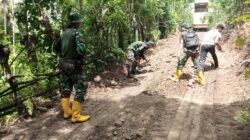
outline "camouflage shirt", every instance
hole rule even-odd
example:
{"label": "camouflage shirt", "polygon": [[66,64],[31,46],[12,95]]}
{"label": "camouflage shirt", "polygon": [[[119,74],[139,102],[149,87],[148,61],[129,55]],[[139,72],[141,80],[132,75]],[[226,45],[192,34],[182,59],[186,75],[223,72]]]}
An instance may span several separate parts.
{"label": "camouflage shirt", "polygon": [[141,41],[138,41],[133,43],[128,47],[128,51],[133,51],[134,55],[134,57],[136,57],[146,59],[144,53],[147,49],[147,47],[146,43],[145,43]]}
{"label": "camouflage shirt", "polygon": [[65,30],[60,37],[58,42],[55,46],[55,52],[59,54],[60,58],[67,59],[75,60],[79,60],[83,59],[84,53],[84,44],[82,38],[82,34],[77,31],[77,30],[73,28],[69,28]]}

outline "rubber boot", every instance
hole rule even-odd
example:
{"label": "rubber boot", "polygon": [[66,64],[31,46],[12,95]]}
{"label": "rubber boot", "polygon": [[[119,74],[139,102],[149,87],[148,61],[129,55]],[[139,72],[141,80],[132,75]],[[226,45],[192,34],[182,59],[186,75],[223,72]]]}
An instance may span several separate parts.
{"label": "rubber boot", "polygon": [[179,82],[182,75],[182,70],[178,69],[176,73],[176,77],[173,79],[172,80],[176,82]]}
{"label": "rubber boot", "polygon": [[205,85],[203,72],[199,72],[198,75],[198,83],[201,85]]}
{"label": "rubber boot", "polygon": [[73,111],[72,118],[72,123],[77,123],[84,122],[90,119],[90,116],[87,115],[85,116],[80,115],[81,109],[81,103],[77,102],[79,101],[74,101],[72,107],[72,113]]}
{"label": "rubber boot", "polygon": [[70,107],[70,98],[62,98],[61,100],[61,104],[63,111],[63,116],[66,120],[67,119],[72,116],[72,111]]}

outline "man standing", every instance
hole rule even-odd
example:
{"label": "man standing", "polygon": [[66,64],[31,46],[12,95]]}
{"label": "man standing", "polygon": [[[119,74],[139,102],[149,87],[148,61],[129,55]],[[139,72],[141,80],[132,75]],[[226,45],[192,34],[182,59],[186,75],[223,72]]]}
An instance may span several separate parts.
{"label": "man standing", "polygon": [[[90,116],[84,116],[80,115],[81,109],[81,105],[84,101],[84,97],[86,93],[85,77],[83,71],[84,44],[82,40],[82,35],[79,31],[81,27],[82,22],[81,18],[79,14],[71,14],[69,17],[69,22],[70,22],[69,26],[62,34],[57,42],[54,47],[55,52],[59,55],[60,58],[59,63],[59,69],[61,70],[62,74],[62,78],[61,105],[64,113],[63,114],[64,118],[66,119],[71,117],[71,119],[73,123],[78,122],[82,122],[86,121],[90,119]],[[73,87],[74,86],[76,93],[72,106],[72,110],[70,107],[70,97]]]}
{"label": "man standing", "polygon": [[223,24],[218,24],[215,30],[212,30],[205,34],[202,44],[200,55],[198,70],[198,80],[199,84],[203,85],[205,84],[204,79],[203,73],[204,71],[205,63],[208,51],[211,54],[214,62],[214,66],[213,67],[214,69],[218,68],[219,64],[218,63],[218,59],[216,53],[215,46],[219,51],[224,52],[224,51],[219,43],[219,40],[220,42],[222,36],[221,34],[225,27]]}
{"label": "man standing", "polygon": [[178,53],[178,62],[176,76],[173,80],[177,82],[181,80],[180,79],[182,75],[182,71],[188,59],[191,57],[194,67],[196,70],[198,63],[198,58],[199,52],[198,54],[199,44],[199,38],[197,34],[192,30],[189,30],[190,27],[188,23],[183,23],[181,26],[180,46]]}
{"label": "man standing", "polygon": [[141,58],[147,61],[148,61],[145,57],[145,51],[155,46],[155,43],[153,41],[145,42],[147,43],[140,41],[136,41],[138,42],[135,42],[128,47],[127,54],[128,61],[127,68],[127,73],[128,71],[127,77],[130,78],[134,78],[134,76],[136,72],[137,65],[139,64]]}

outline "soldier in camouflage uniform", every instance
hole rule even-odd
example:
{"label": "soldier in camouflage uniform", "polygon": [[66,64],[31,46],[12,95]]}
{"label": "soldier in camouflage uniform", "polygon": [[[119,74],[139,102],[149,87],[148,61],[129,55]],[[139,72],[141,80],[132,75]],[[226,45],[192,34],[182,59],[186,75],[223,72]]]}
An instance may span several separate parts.
{"label": "soldier in camouflage uniform", "polygon": [[134,78],[134,75],[136,72],[137,65],[139,64],[141,58],[147,61],[147,59],[145,57],[144,52],[150,48],[155,46],[155,43],[153,41],[145,42],[147,43],[140,41],[136,41],[138,42],[135,42],[128,47],[127,54],[127,69],[128,75],[127,73],[128,78]]}
{"label": "soldier in camouflage uniform", "polygon": [[[61,103],[64,114],[64,118],[66,119],[72,116],[72,122],[82,122],[86,121],[90,119],[90,116],[84,116],[80,115],[81,109],[81,105],[84,101],[84,97],[86,93],[85,77],[83,71],[84,44],[82,40],[82,35],[79,31],[81,27],[82,22],[79,14],[71,14],[69,18],[70,24],[68,28],[63,32],[55,45],[54,49],[57,54],[58,54],[60,58],[59,63],[59,68],[62,72],[61,79],[62,80]],[[72,110],[70,107],[70,97],[73,87],[75,88],[76,93],[72,106]]]}
{"label": "soldier in camouflage uniform", "polygon": [[186,34],[186,33],[189,29],[190,28],[188,23],[183,23],[181,26],[181,30],[180,43],[180,48],[178,54],[178,64],[177,69],[176,76],[173,80],[177,82],[181,80],[180,79],[182,75],[182,71],[188,59],[191,57],[193,63],[193,67],[194,67],[196,71],[198,64],[199,48],[199,46],[191,48],[186,48],[184,39]]}

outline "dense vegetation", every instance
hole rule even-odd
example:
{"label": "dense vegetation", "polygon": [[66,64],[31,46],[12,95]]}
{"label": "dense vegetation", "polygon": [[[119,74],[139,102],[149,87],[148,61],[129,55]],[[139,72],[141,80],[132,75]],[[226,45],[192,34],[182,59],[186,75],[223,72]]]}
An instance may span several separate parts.
{"label": "dense vegetation", "polygon": [[[132,42],[138,40],[153,40],[157,41],[158,37],[165,38],[170,33],[176,31],[176,25],[184,21],[192,22],[191,11],[189,7],[189,0],[115,0],[100,0],[96,1],[90,0],[81,0],[77,1],[73,0],[56,1],[44,0],[22,0],[14,6],[12,2],[3,0],[1,3],[1,11],[0,22],[0,43],[11,50],[9,61],[11,71],[13,76],[19,83],[35,79],[56,71],[57,61],[57,56],[52,52],[53,41],[59,36],[60,32],[67,28],[67,19],[70,13],[79,12],[84,20],[84,26],[81,31],[84,35],[86,46],[85,66],[87,75],[90,78],[97,73],[103,70],[106,66],[115,62],[122,62],[125,57],[126,47]],[[58,79],[54,78],[48,79],[44,78],[43,80],[33,82],[33,85],[24,88],[18,93],[21,99],[25,99],[30,96],[37,95],[46,91],[50,88],[58,85]],[[0,92],[9,87],[7,75],[0,66]],[[0,106],[4,107],[14,103],[13,94],[0,98]],[[29,114],[33,113],[33,106],[37,100],[32,98],[24,102]],[[52,97],[54,92],[50,91],[38,100],[43,100]],[[13,19],[15,19],[16,25]]]}
{"label": "dense vegetation", "polygon": [[250,19],[248,11],[249,11],[249,5],[250,1],[248,0],[210,0],[210,6],[209,4],[210,9],[209,20],[210,27],[214,26],[216,23],[223,22],[221,23],[225,22],[228,25],[238,22],[243,21],[249,20]]}

